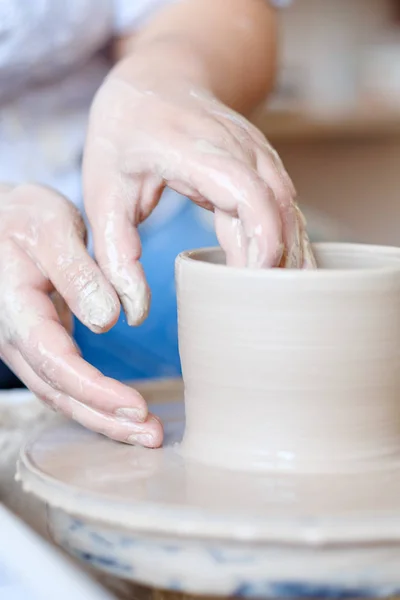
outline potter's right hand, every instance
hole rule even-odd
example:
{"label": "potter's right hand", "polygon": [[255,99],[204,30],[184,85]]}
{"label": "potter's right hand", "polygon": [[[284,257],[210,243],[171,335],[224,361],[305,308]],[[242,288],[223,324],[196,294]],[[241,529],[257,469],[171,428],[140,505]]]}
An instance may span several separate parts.
{"label": "potter's right hand", "polygon": [[[96,369],[84,361],[70,336],[62,325],[68,320],[69,309],[91,330],[99,334],[107,330],[117,321],[120,305],[115,292],[85,249],[85,226],[77,210],[66,199],[50,189],[36,185],[8,186],[2,185],[0,192],[0,356],[34,394],[56,409],[87,427],[117,440],[152,447],[160,446],[162,439],[162,427],[160,422],[147,411],[146,403],[140,394],[127,386],[104,376]],[[57,311],[50,297],[55,290],[61,298],[65,309]]]}

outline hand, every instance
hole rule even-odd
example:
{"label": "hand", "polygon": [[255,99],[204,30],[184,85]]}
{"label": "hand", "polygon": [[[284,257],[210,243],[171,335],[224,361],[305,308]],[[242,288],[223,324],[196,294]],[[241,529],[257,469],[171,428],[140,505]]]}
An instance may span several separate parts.
{"label": "hand", "polygon": [[[85,228],[81,217],[73,205],[52,190],[35,185],[25,185],[17,187],[0,186],[0,356],[34,394],[56,409],[87,427],[117,440],[154,447],[161,445],[163,428],[157,418],[148,413],[146,403],[139,393],[120,383],[104,376],[96,369],[83,360],[73,341],[61,323],[71,324],[68,306],[77,317],[94,332],[100,333],[109,329],[117,320],[119,313],[119,301],[112,287],[85,249]],[[58,297],[54,304],[49,297],[56,289]]]}
{"label": "hand", "polygon": [[86,210],[93,229],[96,259],[118,294],[130,324],[138,324],[146,317],[150,294],[140,265],[141,247],[137,227],[151,212],[157,204],[165,185],[189,197],[196,203],[215,212],[216,233],[227,257],[228,264],[236,266],[267,267],[279,266],[300,267],[312,266],[313,261],[301,216],[294,202],[295,192],[293,185],[277,154],[258,129],[203,89],[196,88],[188,81],[160,72],[154,74],[145,62],[134,56],[117,65],[98,92],[92,107],[84,161],[84,193]]}

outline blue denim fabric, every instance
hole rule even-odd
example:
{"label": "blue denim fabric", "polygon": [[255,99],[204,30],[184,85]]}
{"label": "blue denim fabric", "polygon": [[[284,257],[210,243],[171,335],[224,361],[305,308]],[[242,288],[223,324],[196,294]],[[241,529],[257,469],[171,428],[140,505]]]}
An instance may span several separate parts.
{"label": "blue denim fabric", "polygon": [[213,229],[203,218],[198,207],[186,199],[179,209],[178,213],[158,227],[143,228],[141,232],[143,251],[142,261],[152,293],[150,316],[139,328],[128,327],[123,312],[116,326],[109,332],[101,335],[94,334],[77,321],[75,327],[75,338],[83,353],[84,358],[108,376],[121,380],[175,376],[180,374],[180,364],[178,351],[177,330],[176,298],[174,278],[174,266],[175,258],[181,251],[198,247],[213,246],[218,244]]}

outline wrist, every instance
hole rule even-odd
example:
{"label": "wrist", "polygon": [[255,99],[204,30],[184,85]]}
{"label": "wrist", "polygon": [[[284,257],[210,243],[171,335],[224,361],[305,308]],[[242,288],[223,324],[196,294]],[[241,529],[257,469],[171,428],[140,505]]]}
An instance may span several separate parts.
{"label": "wrist", "polygon": [[182,89],[200,89],[212,93],[212,86],[205,59],[200,52],[191,41],[183,37],[170,35],[156,38],[149,40],[137,40],[132,51],[119,61],[113,70],[113,74],[134,84],[143,89],[156,90],[165,84],[177,86]]}

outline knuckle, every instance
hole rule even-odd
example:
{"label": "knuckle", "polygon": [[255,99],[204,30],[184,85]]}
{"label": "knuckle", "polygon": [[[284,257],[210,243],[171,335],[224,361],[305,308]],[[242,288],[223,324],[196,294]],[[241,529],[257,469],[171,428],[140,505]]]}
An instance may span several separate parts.
{"label": "knuckle", "polygon": [[[39,240],[43,237],[53,233],[57,234],[61,231],[69,231],[72,227],[80,239],[84,240],[86,235],[86,228],[82,217],[77,208],[66,198],[57,192],[43,185],[32,183],[24,183],[14,187],[0,186],[0,212],[3,207],[5,211],[0,220],[0,233],[5,231],[9,234],[20,234],[25,233],[28,241]],[[61,225],[56,227],[46,227],[51,223]]]}
{"label": "knuckle", "polygon": [[273,148],[262,131],[259,128],[252,124],[249,124],[248,130],[248,133],[256,143],[260,144],[263,147],[267,147],[271,149],[273,149]]}
{"label": "knuckle", "polygon": [[[53,189],[42,184],[32,183],[27,182],[14,187],[11,191],[14,202],[23,202],[25,205],[28,198],[32,209],[37,213],[41,214],[44,208],[48,208],[55,216],[60,215],[69,219],[83,220],[78,210],[71,201],[61,194]],[[31,202],[33,197],[36,202]]]}
{"label": "knuckle", "polygon": [[73,259],[71,263],[67,264],[63,269],[63,274],[66,281],[66,286],[61,295],[65,295],[72,290],[81,296],[86,298],[90,296],[98,290],[100,286],[99,278],[96,272],[87,265],[82,265],[80,261]]}
{"label": "knuckle", "polygon": [[57,208],[57,217],[61,220],[63,227],[63,231],[68,230],[68,227],[72,226],[75,232],[81,237],[85,236],[86,230],[84,221],[82,216],[80,212],[77,208],[71,201],[64,197],[60,195],[59,202]]}
{"label": "knuckle", "polygon": [[[42,379],[44,383],[50,386],[53,386],[57,384],[57,379],[56,368],[52,362],[46,357],[41,357],[39,361],[37,362],[37,366],[36,371],[38,376]],[[48,397],[48,392],[46,392],[46,397]]]}
{"label": "knuckle", "polygon": [[15,187],[10,190],[11,199],[14,206],[19,208],[26,207],[29,200],[29,215],[37,221],[44,223],[53,220],[61,220],[64,227],[67,223],[72,223],[75,227],[83,236],[86,230],[82,216],[79,211],[69,199],[52,189],[43,185],[32,183],[25,183]]}
{"label": "knuckle", "polygon": [[68,208],[70,217],[75,231],[78,236],[80,240],[86,241],[87,232],[85,223],[83,218],[81,214],[77,208],[71,203],[70,203]]}
{"label": "knuckle", "polygon": [[245,190],[250,191],[254,191],[258,194],[265,190],[265,186],[262,182],[257,172],[250,166],[246,164],[242,163],[235,166],[236,174],[236,179],[239,185],[241,185]]}
{"label": "knuckle", "polygon": [[[14,202],[26,204],[26,201],[29,200],[33,210],[36,206],[36,212],[41,212],[44,206],[50,205],[54,207],[62,196],[48,187],[41,184],[27,182],[18,185],[11,191]],[[33,198],[35,202],[31,202]]]}
{"label": "knuckle", "polygon": [[35,391],[32,387],[30,389],[33,394],[42,402],[49,408],[53,411],[56,412],[58,411],[58,408],[56,400],[53,394],[49,392],[44,393],[43,390],[39,390]]}

